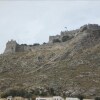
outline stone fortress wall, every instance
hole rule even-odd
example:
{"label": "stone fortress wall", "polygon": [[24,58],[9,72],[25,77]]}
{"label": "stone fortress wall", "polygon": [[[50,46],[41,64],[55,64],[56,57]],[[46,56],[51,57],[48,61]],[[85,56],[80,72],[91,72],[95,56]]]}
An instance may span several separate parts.
{"label": "stone fortress wall", "polygon": [[42,49],[43,50],[44,49],[45,51],[46,48],[51,49],[53,44],[49,44],[35,45],[37,46],[24,44],[19,44],[14,40],[10,40],[12,41],[8,41],[6,45],[6,47],[4,53],[5,54],[19,52],[23,52],[28,51],[41,50]]}
{"label": "stone fortress wall", "polygon": [[10,53],[21,52],[28,51],[39,50],[44,49],[45,50],[46,49],[50,49],[54,47],[55,46],[54,42],[55,44],[54,40],[58,40],[61,42],[59,43],[64,42],[66,41],[63,41],[63,38],[67,39],[65,40],[67,41],[75,37],[77,34],[86,30],[100,30],[100,26],[97,24],[87,24],[83,26],[78,29],[70,31],[64,31],[60,33],[60,35],[53,36],[49,36],[49,42],[45,44],[39,45],[34,46],[34,45],[21,44],[21,45],[16,42],[17,41],[12,40],[7,42],[6,47],[4,53]]}
{"label": "stone fortress wall", "polygon": [[8,41],[6,45],[6,47],[4,53],[15,53],[17,48],[17,42],[13,40],[9,41]]}
{"label": "stone fortress wall", "polygon": [[78,28],[77,30],[67,31],[61,31],[60,35],[53,36],[49,36],[49,43],[53,43],[53,41],[57,39],[61,41],[62,42],[63,42],[62,39],[64,36],[69,36],[67,37],[72,38],[76,35],[74,34],[78,32]]}
{"label": "stone fortress wall", "polygon": [[83,32],[85,30],[100,30],[100,26],[97,24],[87,24],[82,26],[78,29],[69,31],[64,31],[59,34],[61,35],[51,36],[49,38],[49,43],[53,43],[53,41],[57,39],[61,41],[62,42],[63,42],[62,39],[64,36],[68,36],[69,38],[70,39],[76,36],[76,34],[80,33],[78,32]]}

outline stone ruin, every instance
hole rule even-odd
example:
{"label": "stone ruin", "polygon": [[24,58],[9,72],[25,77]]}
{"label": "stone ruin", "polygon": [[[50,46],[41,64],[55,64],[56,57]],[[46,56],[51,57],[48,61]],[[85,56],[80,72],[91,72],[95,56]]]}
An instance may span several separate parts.
{"label": "stone ruin", "polygon": [[17,42],[13,40],[9,41],[8,41],[6,45],[6,49],[5,49],[4,53],[15,53],[17,48]]}
{"label": "stone ruin", "polygon": [[38,47],[38,43],[37,46],[33,45],[21,44],[21,45],[16,42],[15,40],[10,40],[12,41],[8,41],[6,45],[6,48],[4,52],[5,54],[18,52],[31,51],[34,49],[36,49]]}
{"label": "stone ruin", "polygon": [[42,50],[48,49],[46,48],[50,49],[51,48],[53,44],[49,44],[45,43],[41,45],[40,45],[37,43],[36,43],[32,45],[23,44],[19,44],[14,40],[10,40],[12,41],[8,41],[6,45],[6,47],[4,53],[5,54],[13,53],[18,52],[23,52],[34,51],[35,49],[35,51],[43,49]]}
{"label": "stone ruin", "polygon": [[[3,52],[7,54],[8,53],[22,52],[27,51],[32,51],[36,49],[42,49],[51,48],[52,47],[53,43],[60,42],[64,42],[70,40],[75,37],[78,33],[83,32],[89,30],[93,31],[98,30],[100,30],[100,26],[97,24],[88,24],[84,25],[78,29],[69,31],[62,31],[64,32],[61,31],[60,35],[53,36],[49,36],[49,42],[44,45],[44,44],[35,46],[33,45],[22,44],[20,46],[16,41],[12,40],[7,42],[5,51]],[[51,43],[52,45],[50,45]]]}
{"label": "stone ruin", "polygon": [[60,35],[53,36],[49,36],[49,43],[54,43],[54,40],[60,40],[58,41],[63,42],[63,38],[66,36],[67,37],[66,41],[71,39],[77,35],[75,34],[77,34],[86,30],[89,30],[94,31],[92,30],[96,31],[94,30],[100,30],[100,26],[97,24],[87,24],[85,25],[84,25],[78,29],[74,30],[61,32]]}

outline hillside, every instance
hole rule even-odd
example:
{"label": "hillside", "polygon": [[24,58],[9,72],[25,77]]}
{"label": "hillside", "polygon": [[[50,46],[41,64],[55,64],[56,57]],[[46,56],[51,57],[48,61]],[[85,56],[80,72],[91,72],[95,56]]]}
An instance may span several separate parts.
{"label": "hillside", "polygon": [[54,89],[56,93],[56,95],[61,95],[72,96],[80,94],[87,96],[91,96],[95,97],[96,96],[100,96],[100,29],[88,29],[86,25],[85,28],[80,28],[80,29],[77,33],[76,32],[74,37],[65,42],[56,43],[50,44],[52,45],[48,44],[47,48],[43,49],[34,49],[31,51],[21,52],[17,52],[8,54],[4,54],[0,56],[0,93],[1,93],[10,89],[16,89],[21,88],[25,89],[29,91],[36,88],[42,88],[44,89],[48,87]]}

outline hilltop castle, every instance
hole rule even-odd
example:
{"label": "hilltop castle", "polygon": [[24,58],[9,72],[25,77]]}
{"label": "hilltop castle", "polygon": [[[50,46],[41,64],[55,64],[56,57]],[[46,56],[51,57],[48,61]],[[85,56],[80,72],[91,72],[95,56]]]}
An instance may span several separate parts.
{"label": "hilltop castle", "polygon": [[61,35],[51,36],[49,38],[49,43],[52,43],[58,40],[60,41],[58,42],[64,42],[71,39],[77,35],[77,34],[86,30],[89,30],[94,31],[92,30],[96,31],[94,30],[100,30],[100,26],[97,24],[87,24],[80,27],[80,28],[75,30],[69,31],[64,31],[59,34]]}
{"label": "hilltop castle", "polygon": [[8,54],[9,53],[21,52],[28,51],[32,51],[37,49],[41,49],[50,48],[52,47],[53,43],[62,42],[68,41],[69,40],[73,38],[78,34],[82,32],[84,32],[88,30],[95,31],[96,30],[100,30],[100,26],[96,24],[87,24],[89,25],[85,25],[81,27],[78,29],[70,31],[64,31],[60,33],[60,35],[53,36],[49,36],[49,42],[45,44],[39,45],[31,45],[23,44],[19,45],[16,41],[12,40],[7,42],[6,47],[4,53]]}
{"label": "hilltop castle", "polygon": [[12,53],[19,52],[32,51],[37,49],[41,49],[46,48],[44,47],[48,45],[44,44],[42,45],[36,44],[32,45],[22,44],[21,45],[16,42],[15,40],[10,40],[12,41],[8,41],[6,45],[6,48],[4,52],[5,54]]}

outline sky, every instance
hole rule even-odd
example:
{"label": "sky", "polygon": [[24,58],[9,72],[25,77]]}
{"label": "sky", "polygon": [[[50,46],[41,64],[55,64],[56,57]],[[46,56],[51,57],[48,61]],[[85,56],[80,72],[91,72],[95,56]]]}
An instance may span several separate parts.
{"label": "sky", "polygon": [[20,44],[31,44],[38,43],[42,44],[44,42],[48,42],[49,40],[49,36],[60,34],[61,31],[65,31],[67,26],[67,30],[71,30],[76,29],[85,24],[91,23],[92,24],[99,24],[100,26],[100,1],[98,0],[0,0],[0,53],[3,53],[6,46],[7,41],[12,39],[17,41]]}

